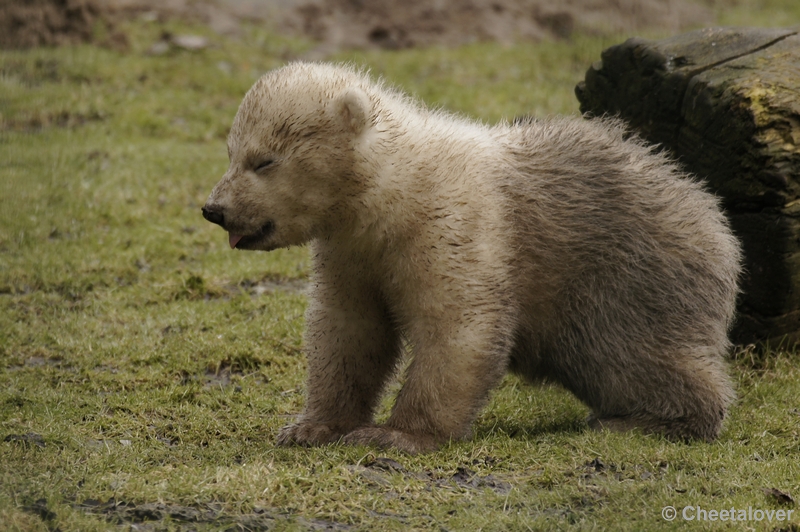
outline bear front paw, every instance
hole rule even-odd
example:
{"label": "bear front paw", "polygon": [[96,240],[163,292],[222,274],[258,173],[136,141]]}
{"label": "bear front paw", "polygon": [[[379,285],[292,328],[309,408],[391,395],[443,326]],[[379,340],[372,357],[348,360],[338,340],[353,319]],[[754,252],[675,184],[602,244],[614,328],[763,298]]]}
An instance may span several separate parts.
{"label": "bear front paw", "polygon": [[347,434],[342,440],[346,443],[351,444],[374,445],[383,448],[395,448],[410,454],[414,454],[432,451],[438,449],[439,443],[434,436],[425,434],[413,434],[381,426],[372,426],[359,428]]}
{"label": "bear front paw", "polygon": [[335,430],[329,426],[324,424],[300,421],[302,422],[291,424],[282,428],[277,437],[277,445],[284,446],[293,445],[312,446],[328,444],[338,441],[344,434],[344,432]]}

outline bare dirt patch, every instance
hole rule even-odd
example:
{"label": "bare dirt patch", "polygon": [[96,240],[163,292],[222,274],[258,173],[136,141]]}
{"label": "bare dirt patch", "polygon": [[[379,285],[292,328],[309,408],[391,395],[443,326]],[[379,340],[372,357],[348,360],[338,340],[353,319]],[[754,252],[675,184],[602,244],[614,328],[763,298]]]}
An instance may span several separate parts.
{"label": "bare dirt patch", "polygon": [[96,40],[113,47],[123,48],[128,44],[123,34],[117,31],[107,9],[101,3],[90,0],[27,0],[23,2],[4,0],[0,2],[0,48],[26,48],[40,46],[56,46],[90,42]]}
{"label": "bare dirt patch", "polygon": [[[116,22],[127,17],[144,17],[149,20],[177,17],[206,23],[220,34],[238,34],[244,21],[264,24],[286,33],[308,37],[317,41],[324,50],[351,48],[378,48],[395,49],[434,45],[455,46],[477,41],[496,41],[505,43],[550,38],[567,38],[574,32],[592,33],[631,32],[647,29],[660,29],[675,33],[688,27],[713,23],[713,12],[705,2],[688,0],[566,0],[556,3],[545,0],[390,0],[165,0],[33,0],[24,3],[7,1],[0,3],[0,47],[13,48],[93,42],[124,48],[125,38],[116,28]],[[98,25],[110,29],[100,40],[97,35]]]}
{"label": "bare dirt patch", "polygon": [[[142,530],[153,531],[169,529],[192,530],[198,525],[210,525],[230,530],[270,530],[281,524],[285,527],[288,522],[304,530],[316,531],[331,530],[349,530],[354,528],[346,524],[320,519],[311,519],[280,513],[274,513],[257,507],[252,513],[233,515],[225,513],[220,505],[213,503],[190,506],[172,505],[159,502],[137,504],[132,502],[110,498],[105,502],[93,499],[87,499],[79,503],[74,503],[73,507],[86,513],[100,516],[113,525],[122,526],[129,525],[131,530]],[[57,517],[56,513],[51,510],[47,499],[41,498],[23,505],[23,510],[31,514],[39,516],[46,524],[52,525]]]}
{"label": "bare dirt patch", "polygon": [[[281,509],[255,508],[250,513],[238,514],[228,513],[220,504],[212,502],[186,506],[157,502],[139,503],[111,498],[106,501],[87,499],[72,506],[86,513],[102,516],[107,522],[119,525],[132,525],[138,530],[160,530],[163,523],[167,520],[179,527],[204,524],[210,524],[232,530],[268,530],[285,527],[289,522],[304,530],[349,530],[357,527],[339,522],[290,514]],[[394,459],[382,457],[371,457],[367,462],[346,467],[373,489],[385,493],[388,498],[401,497],[392,488],[391,476],[397,474],[424,484],[429,489],[458,490],[491,490],[501,495],[508,494],[512,484],[490,474],[481,475],[464,466],[457,467],[455,472],[439,470],[410,471]],[[55,514],[50,510],[46,499],[40,499],[23,506],[26,511],[38,515],[47,522],[55,518]],[[371,515],[404,523],[411,516],[374,512],[370,512]],[[492,457],[486,457],[482,460],[473,460],[472,465],[490,465],[497,460]]]}
{"label": "bare dirt patch", "polygon": [[705,6],[684,0],[566,0],[556,3],[546,0],[408,0],[402,3],[391,0],[314,0],[302,2],[293,12],[287,13],[286,25],[321,42],[337,48],[355,48],[376,47],[392,49],[436,45],[461,45],[476,41],[494,41],[508,43],[521,40],[538,40],[546,38],[567,38],[574,32],[605,33],[655,28],[678,31],[688,26],[712,22],[712,11]]}

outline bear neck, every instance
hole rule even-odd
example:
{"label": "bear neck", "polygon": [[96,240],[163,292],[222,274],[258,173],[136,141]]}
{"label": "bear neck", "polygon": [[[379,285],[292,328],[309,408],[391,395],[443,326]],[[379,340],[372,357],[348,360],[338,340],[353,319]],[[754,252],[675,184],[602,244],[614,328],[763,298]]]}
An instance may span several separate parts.
{"label": "bear neck", "polygon": [[355,197],[350,205],[352,223],[343,232],[374,244],[375,240],[396,241],[415,237],[424,221],[431,218],[431,208],[452,213],[482,203],[475,196],[487,198],[497,193],[498,153],[502,148],[482,124],[440,112],[423,110],[417,113],[387,113],[357,139],[355,146],[354,178],[359,182],[362,193]]}

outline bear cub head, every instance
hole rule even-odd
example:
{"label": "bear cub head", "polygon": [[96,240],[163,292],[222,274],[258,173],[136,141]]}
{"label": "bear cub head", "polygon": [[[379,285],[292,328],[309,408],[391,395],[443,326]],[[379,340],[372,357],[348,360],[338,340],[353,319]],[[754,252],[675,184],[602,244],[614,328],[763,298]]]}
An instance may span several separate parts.
{"label": "bear cub head", "polygon": [[363,185],[354,172],[357,141],[374,125],[373,104],[362,76],[353,71],[326,66],[296,63],[271,72],[261,77],[247,93],[237,113],[228,138],[229,168],[214,188],[202,210],[203,217],[228,231],[230,248],[266,251],[305,243],[336,229],[348,217],[347,203],[359,197]]}

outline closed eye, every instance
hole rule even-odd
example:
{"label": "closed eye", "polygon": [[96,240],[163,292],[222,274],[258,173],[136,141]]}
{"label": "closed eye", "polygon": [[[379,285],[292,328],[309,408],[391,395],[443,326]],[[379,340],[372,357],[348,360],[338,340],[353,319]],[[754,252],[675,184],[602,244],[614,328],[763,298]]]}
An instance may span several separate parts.
{"label": "closed eye", "polygon": [[269,159],[261,162],[257,164],[255,168],[255,172],[258,172],[263,170],[267,168],[273,164],[275,160],[271,159]]}

